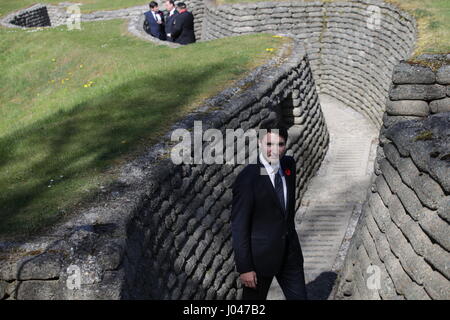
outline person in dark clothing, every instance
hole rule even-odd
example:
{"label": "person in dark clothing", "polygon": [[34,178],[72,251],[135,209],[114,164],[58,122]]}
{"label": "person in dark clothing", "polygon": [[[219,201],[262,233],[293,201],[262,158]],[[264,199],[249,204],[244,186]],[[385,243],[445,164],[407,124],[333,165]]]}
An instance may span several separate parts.
{"label": "person in dark clothing", "polygon": [[164,28],[164,17],[163,13],[159,10],[158,3],[152,0],[149,4],[150,10],[144,13],[145,17],[144,30],[152,36],[157,38],[161,40],[166,40],[166,34]]}
{"label": "person in dark clothing", "polygon": [[302,300],[307,299],[303,264],[303,255],[294,222],[296,195],[296,164],[294,158],[285,155],[288,136],[288,130],[281,124],[268,121],[261,125],[262,132],[258,141],[260,153],[256,164],[249,164],[238,175],[233,185],[232,209],[231,214],[232,243],[236,265],[236,270],[243,285],[242,300],[265,300],[267,296],[273,277],[276,277],[287,300]]}
{"label": "person in dark clothing", "polygon": [[183,44],[183,45],[187,44],[194,43],[196,40],[194,32],[194,18],[192,13],[188,12],[186,8],[186,4],[182,2],[177,3],[177,7],[179,14],[174,18],[172,26],[172,30],[171,35],[175,43]]}
{"label": "person in dark clothing", "polygon": [[171,34],[172,32],[172,25],[175,18],[179,13],[176,9],[175,3],[174,0],[166,0],[165,5],[166,8],[168,12],[165,22],[165,30],[167,38],[167,41],[173,42],[174,41]]}

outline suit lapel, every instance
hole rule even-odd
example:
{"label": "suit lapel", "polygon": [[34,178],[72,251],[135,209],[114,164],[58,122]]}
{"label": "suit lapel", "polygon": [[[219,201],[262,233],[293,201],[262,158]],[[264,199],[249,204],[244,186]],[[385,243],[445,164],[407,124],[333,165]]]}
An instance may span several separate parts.
{"label": "suit lapel", "polygon": [[[284,218],[287,216],[284,214],[285,210],[282,206],[279,200],[274,187],[272,183],[269,175],[263,164],[260,161],[258,156],[259,173],[260,175],[260,180],[266,189],[269,189],[270,191],[271,196],[273,200],[277,205],[279,207],[280,211]],[[286,178],[287,194],[288,195],[289,195],[288,182]],[[289,196],[287,196],[287,199],[289,199]],[[286,203],[286,208],[288,208],[287,205]]]}

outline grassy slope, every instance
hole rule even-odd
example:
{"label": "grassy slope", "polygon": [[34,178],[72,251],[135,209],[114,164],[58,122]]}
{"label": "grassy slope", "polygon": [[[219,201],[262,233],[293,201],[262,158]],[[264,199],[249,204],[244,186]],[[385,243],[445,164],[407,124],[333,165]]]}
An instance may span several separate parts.
{"label": "grassy slope", "polygon": [[[413,15],[418,21],[419,34],[416,51],[414,52],[414,56],[424,53],[429,53],[450,52],[450,0],[385,0],[385,2],[390,2],[407,11]],[[218,0],[218,3],[233,3],[256,2],[267,1],[265,0]],[[345,0],[320,0],[323,2],[341,2]],[[304,0],[300,2],[314,1],[316,0]],[[288,1],[286,0],[273,0],[276,1]]]}
{"label": "grassy slope", "polygon": [[123,162],[126,156],[155,141],[157,135],[166,131],[171,123],[189,111],[204,98],[217,92],[272,55],[264,49],[277,46],[284,40],[265,35],[254,35],[195,44],[175,49],[159,46],[126,36],[125,21],[114,20],[101,22],[84,23],[81,31],[67,31],[65,27],[33,31],[0,28],[0,125],[0,234],[27,233],[54,222],[67,211],[83,201],[102,185],[106,184],[114,177],[110,169]]}

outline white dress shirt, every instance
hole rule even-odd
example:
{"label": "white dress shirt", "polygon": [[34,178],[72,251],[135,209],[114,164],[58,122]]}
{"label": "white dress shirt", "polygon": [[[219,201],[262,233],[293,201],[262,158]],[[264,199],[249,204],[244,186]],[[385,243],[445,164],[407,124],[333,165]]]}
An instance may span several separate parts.
{"label": "white dress shirt", "polygon": [[280,171],[282,179],[283,189],[285,207],[286,210],[287,200],[287,191],[286,180],[284,175],[281,169],[279,161],[277,164],[270,164],[260,152],[259,157],[260,161],[264,166],[268,174],[274,188],[275,188],[275,174],[279,171]]}
{"label": "white dress shirt", "polygon": [[160,15],[153,11],[152,10],[153,14],[153,15],[155,19],[155,21],[159,22],[160,20],[161,22],[161,18]]}

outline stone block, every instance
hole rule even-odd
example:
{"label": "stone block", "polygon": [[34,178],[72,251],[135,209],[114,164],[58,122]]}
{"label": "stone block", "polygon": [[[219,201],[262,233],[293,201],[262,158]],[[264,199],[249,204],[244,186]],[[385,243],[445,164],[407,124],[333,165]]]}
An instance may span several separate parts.
{"label": "stone block", "polygon": [[435,300],[450,300],[450,281],[443,276],[437,272],[432,272],[428,274],[427,280],[424,283],[424,288],[431,298]]}
{"label": "stone block", "polygon": [[385,143],[383,146],[385,155],[391,164],[396,168],[398,167],[398,164],[401,158],[399,153],[396,147],[391,143]]}
{"label": "stone block", "polygon": [[426,251],[424,257],[426,261],[447,278],[450,279],[450,254],[444,249],[440,246],[436,244],[432,244],[427,246]]}
{"label": "stone block", "polygon": [[396,193],[399,187],[402,183],[400,176],[398,173],[392,166],[387,159],[383,159],[379,162],[380,168],[385,179],[393,193]]}
{"label": "stone block", "polygon": [[386,257],[385,261],[385,266],[393,282],[397,292],[401,294],[406,296],[409,290],[409,287],[413,284],[411,279],[406,274],[398,260],[390,253]]}
{"label": "stone block", "polygon": [[383,176],[382,175],[378,175],[375,181],[376,189],[384,204],[387,205],[388,205],[390,198],[392,195],[392,194]]}
{"label": "stone block", "polygon": [[437,83],[442,84],[450,84],[450,65],[445,65],[441,67],[440,67],[437,72],[436,75],[436,79]]}
{"label": "stone block", "polygon": [[411,218],[406,214],[405,210],[400,201],[396,195],[393,195],[390,199],[389,206],[389,210],[390,216],[397,226],[401,227],[405,224],[409,222]]}
{"label": "stone block", "polygon": [[423,209],[422,205],[417,196],[411,189],[404,184],[400,184],[397,189],[396,193],[398,196],[404,207],[410,216],[415,220],[419,220],[422,214],[422,209]]}
{"label": "stone block", "polygon": [[372,214],[379,228],[382,232],[385,232],[387,227],[391,222],[389,214],[389,210],[386,207],[377,193],[373,193],[369,199],[369,203]]}
{"label": "stone block", "polygon": [[27,280],[31,279],[36,280],[44,280],[58,278],[60,274],[61,266],[60,257],[55,254],[44,254],[33,257],[28,257],[23,259],[19,262],[18,269],[18,280]]}
{"label": "stone block", "polygon": [[392,79],[393,83],[398,84],[430,84],[435,83],[436,77],[433,71],[428,67],[417,64],[410,63],[402,61],[394,68],[393,73]]}
{"label": "stone block", "polygon": [[431,85],[415,84],[405,84],[403,85],[393,85],[389,93],[390,99],[395,101],[400,100],[423,100],[427,101],[444,98],[446,95],[446,87],[441,85],[435,84]]}
{"label": "stone block", "polygon": [[443,219],[447,221],[447,223],[450,223],[450,196],[447,196],[442,199],[439,205],[439,208],[437,212],[439,216]]}
{"label": "stone block", "polygon": [[407,157],[408,158],[401,158],[399,159],[397,167],[403,182],[411,188],[413,188],[413,184],[414,180],[418,177],[420,173],[411,158]]}
{"label": "stone block", "polygon": [[63,286],[66,286],[59,280],[49,280],[45,281],[33,280],[29,280],[21,283],[18,289],[17,298],[19,300],[55,300],[63,298],[61,295]]}
{"label": "stone block", "polygon": [[444,196],[442,189],[439,184],[432,179],[429,175],[423,173],[418,175],[414,180],[412,186],[416,194],[422,203],[424,203],[428,208],[433,209],[437,209],[440,201]]}
{"label": "stone block", "polygon": [[399,115],[408,116],[427,116],[430,112],[428,104],[426,101],[418,100],[402,100],[396,101],[388,100],[386,107],[386,112],[390,115],[401,116]]}
{"label": "stone block", "polygon": [[383,126],[386,128],[388,128],[398,123],[413,120],[419,120],[423,119],[422,117],[414,116],[398,116],[388,115],[387,112],[383,115]]}
{"label": "stone block", "polygon": [[450,98],[447,97],[447,98],[436,100],[431,101],[429,105],[432,113],[450,112]]}
{"label": "stone block", "polygon": [[450,226],[436,214],[436,212],[429,210],[430,211],[425,211],[421,218],[419,222],[420,225],[425,231],[428,235],[430,237],[440,245],[448,251],[450,251]]}

